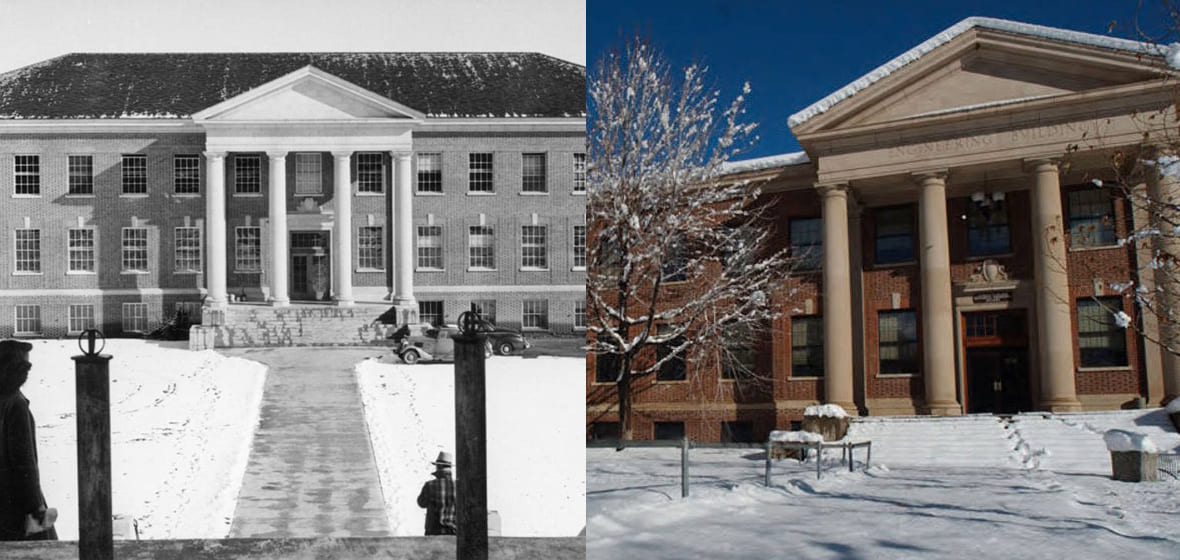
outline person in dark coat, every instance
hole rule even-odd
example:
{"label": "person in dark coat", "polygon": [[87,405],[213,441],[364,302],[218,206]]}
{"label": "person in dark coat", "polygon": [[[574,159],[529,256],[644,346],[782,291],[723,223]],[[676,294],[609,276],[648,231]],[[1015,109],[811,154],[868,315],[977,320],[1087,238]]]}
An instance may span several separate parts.
{"label": "person in dark coat", "polygon": [[33,345],[21,341],[5,340],[0,342],[0,540],[58,540],[54,528],[27,534],[26,529],[29,515],[42,526],[46,520],[47,506],[40,485],[34,419],[29,408],[29,401],[19,390],[27,379],[32,366],[28,357]]}
{"label": "person in dark coat", "polygon": [[418,505],[426,509],[425,535],[456,535],[455,498],[455,485],[452,475],[452,455],[445,451],[440,453],[434,464],[436,468],[433,479],[425,483],[417,499]]}

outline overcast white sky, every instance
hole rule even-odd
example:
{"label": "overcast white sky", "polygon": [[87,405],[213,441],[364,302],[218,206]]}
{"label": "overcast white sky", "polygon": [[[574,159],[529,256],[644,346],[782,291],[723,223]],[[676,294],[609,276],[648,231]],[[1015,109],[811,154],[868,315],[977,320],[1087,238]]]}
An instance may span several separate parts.
{"label": "overcast white sky", "polygon": [[586,65],[586,0],[58,0],[0,0],[0,73],[71,52],[329,52],[392,51],[534,51]]}

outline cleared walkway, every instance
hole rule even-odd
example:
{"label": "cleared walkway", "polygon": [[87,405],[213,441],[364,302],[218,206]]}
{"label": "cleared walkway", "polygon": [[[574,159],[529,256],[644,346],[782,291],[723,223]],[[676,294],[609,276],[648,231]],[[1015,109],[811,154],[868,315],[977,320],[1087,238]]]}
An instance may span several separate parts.
{"label": "cleared walkway", "polygon": [[230,533],[231,538],[381,537],[390,535],[381,490],[352,366],[365,358],[381,351],[374,348],[311,348],[260,348],[218,349],[220,353],[265,363],[269,368],[260,415],[260,425],[256,433]]}

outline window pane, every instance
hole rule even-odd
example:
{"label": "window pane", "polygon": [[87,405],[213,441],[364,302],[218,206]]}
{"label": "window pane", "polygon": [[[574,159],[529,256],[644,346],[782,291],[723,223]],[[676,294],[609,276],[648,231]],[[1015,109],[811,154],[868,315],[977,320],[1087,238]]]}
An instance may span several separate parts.
{"label": "window pane", "polygon": [[543,154],[522,154],[522,192],[547,192],[546,175],[546,156]]}
{"label": "window pane", "polygon": [[574,177],[573,192],[578,193],[582,193],[586,192],[586,153],[575,153],[573,156],[573,173]]}
{"label": "window pane", "polygon": [[199,157],[195,155],[178,155],[174,157],[174,191],[178,194],[198,194],[200,191]]}
{"label": "window pane", "polygon": [[384,192],[384,155],[380,153],[359,153],[356,155],[357,177],[357,185],[358,192],[371,193],[379,193]]}
{"label": "window pane", "polygon": [[418,226],[417,265],[418,269],[439,270],[443,270],[442,243],[442,226]]}
{"label": "window pane", "polygon": [[122,192],[125,194],[147,194],[146,155],[122,155]]}
{"label": "window pane", "polygon": [[822,241],[822,218],[817,218],[790,219],[790,234],[791,256],[797,259],[798,265],[801,269],[810,270],[819,268],[822,263],[823,252]]}
{"label": "window pane", "polygon": [[471,226],[469,229],[469,267],[475,269],[481,269],[490,270],[495,268],[494,245],[494,239],[493,228],[489,226]]}
{"label": "window pane", "polygon": [[41,273],[41,260],[40,229],[18,229],[15,233],[15,270],[19,273]]}
{"label": "window pane", "polygon": [[69,229],[68,234],[68,271],[73,272],[95,272],[95,251],[94,230],[88,229]]}
{"label": "window pane", "polygon": [[441,154],[435,153],[417,154],[417,192],[442,193],[442,159]]}
{"label": "window pane", "polygon": [[791,377],[808,376],[823,376],[824,370],[823,321],[821,316],[797,316],[791,318]]}
{"label": "window pane", "polygon": [[1113,202],[1111,195],[1104,189],[1089,188],[1069,192],[1069,223],[1072,247],[1112,245],[1116,243]]}
{"label": "window pane", "polygon": [[261,272],[261,228],[256,226],[235,227],[235,272]]}
{"label": "window pane", "polygon": [[148,259],[148,233],[146,228],[122,228],[122,270],[128,272],[145,272],[149,270]]}
{"label": "window pane", "polygon": [[916,313],[910,309],[903,311],[882,311],[878,313],[879,365],[879,374],[918,373],[920,368],[917,359],[917,326]]}
{"label": "window pane", "polygon": [[377,270],[383,270],[385,266],[383,247],[383,228],[379,226],[361,227],[358,233],[358,267],[362,269]]}
{"label": "window pane", "polygon": [[522,268],[539,270],[547,268],[546,226],[522,226],[522,235],[521,239],[522,253]]}
{"label": "window pane", "polygon": [[93,194],[93,160],[92,156],[87,155],[85,156],[68,156],[68,170],[69,176],[68,193],[75,195],[88,195]]}
{"label": "window pane", "polygon": [[14,183],[15,187],[14,192],[18,195],[40,195],[39,170],[39,155],[14,155]]}
{"label": "window pane", "polygon": [[1129,364],[1126,346],[1126,332],[1115,323],[1113,313],[1123,311],[1123,302],[1119,296],[1077,300],[1078,316],[1078,336],[1081,366],[1086,367],[1125,366]]}
{"label": "window pane", "polygon": [[876,239],[876,262],[883,263],[905,262],[914,260],[913,215],[912,207],[899,207],[878,209],[875,213]]}
{"label": "window pane", "polygon": [[295,160],[296,174],[295,194],[317,194],[322,192],[322,159],[320,153],[298,153]]}
{"label": "window pane", "polygon": [[240,155],[234,157],[235,183],[235,193],[248,194],[257,193],[261,193],[261,162],[259,156],[244,156]]}
{"label": "window pane", "polygon": [[1010,252],[1008,218],[1007,205],[1002,202],[989,202],[989,206],[983,206],[969,200],[967,214],[967,243],[969,256],[982,256],[1003,254]]}
{"label": "window pane", "polygon": [[469,192],[485,192],[489,193],[494,192],[493,177],[493,154],[489,153],[471,153],[469,156]]}
{"label": "window pane", "polygon": [[193,227],[177,227],[175,231],[175,272],[201,272],[201,240],[200,229]]}

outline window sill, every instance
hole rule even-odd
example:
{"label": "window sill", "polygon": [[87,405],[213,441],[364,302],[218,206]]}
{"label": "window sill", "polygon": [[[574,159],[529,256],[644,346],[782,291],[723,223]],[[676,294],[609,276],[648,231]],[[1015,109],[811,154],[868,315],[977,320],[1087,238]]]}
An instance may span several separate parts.
{"label": "window sill", "polygon": [[353,194],[356,197],[384,197],[386,193],[383,191],[379,192],[365,191],[359,191]]}
{"label": "window sill", "polygon": [[547,272],[550,270],[547,268],[537,268],[521,267],[518,271],[525,272]]}
{"label": "window sill", "polygon": [[43,276],[45,272],[38,272],[18,271],[14,271],[11,276]]}
{"label": "window sill", "polygon": [[878,373],[875,377],[884,379],[895,378],[910,378],[919,376],[921,374],[915,373],[896,373],[884,374]]}
{"label": "window sill", "polygon": [[546,191],[522,191],[518,193],[521,196],[548,196],[550,192]]}
{"label": "window sill", "polygon": [[[821,375],[815,375],[811,376],[805,375],[792,375],[794,374],[788,376],[787,381],[812,381],[821,380],[825,377]],[[913,374],[902,374],[908,376]],[[886,374],[889,375],[898,375],[896,374]]]}
{"label": "window sill", "polygon": [[[416,196],[439,197],[446,195],[442,192],[424,191],[416,191],[415,194]],[[475,193],[467,193],[473,195],[477,193]],[[487,194],[492,194],[491,192]]]}
{"label": "window sill", "polygon": [[971,255],[966,257],[964,262],[980,262],[991,259],[1002,259],[1011,258],[1015,256],[1014,252],[1009,251],[1009,252],[987,255]]}
{"label": "window sill", "polygon": [[146,193],[120,193],[118,198],[136,199],[140,199],[147,198],[150,196]]}
{"label": "window sill", "polygon": [[172,275],[178,275],[193,276],[202,274],[202,271],[185,270],[183,271],[174,271]]}
{"label": "window sill", "polygon": [[65,198],[70,199],[92,199],[96,197],[96,195],[92,193],[91,194],[77,193],[69,193],[65,195]]}
{"label": "window sill", "polygon": [[233,198],[262,198],[264,195],[261,193],[232,193],[231,196]]}
{"label": "window sill", "polygon": [[497,193],[493,192],[469,191],[465,194],[468,196],[495,196]]}
{"label": "window sill", "polygon": [[920,263],[916,260],[909,260],[907,261],[903,261],[887,263],[874,263],[868,270],[874,270],[905,267],[914,266]]}
{"label": "window sill", "polygon": [[135,276],[140,275],[149,275],[152,273],[149,271],[131,271],[125,270],[120,272],[121,275]]}
{"label": "window sill", "polygon": [[584,191],[572,191],[570,194],[573,196],[586,196],[587,192],[583,190]]}
{"label": "window sill", "polygon": [[1089,373],[1112,372],[1120,372],[1124,371],[1129,372],[1134,370],[1130,365],[1119,365],[1117,366],[1079,366],[1076,370],[1077,373]]}
{"label": "window sill", "polygon": [[68,276],[95,276],[97,275],[96,271],[67,271],[66,274]]}
{"label": "window sill", "polygon": [[360,273],[384,273],[385,271],[384,269],[368,268],[358,268],[353,272]]}
{"label": "window sill", "polygon": [[686,385],[690,382],[687,380],[663,380],[653,379],[652,383],[653,385],[658,384],[677,384]]}
{"label": "window sill", "polygon": [[41,194],[13,194],[11,198],[24,199],[34,199],[41,198]]}
{"label": "window sill", "polygon": [[466,272],[497,272],[499,269],[493,268],[468,267]]}
{"label": "window sill", "polygon": [[586,271],[586,267],[582,266],[575,266],[570,269],[571,271],[580,272],[584,272]]}
{"label": "window sill", "polygon": [[263,271],[259,270],[240,270],[236,269],[231,272],[235,274],[261,275]]}
{"label": "window sill", "polygon": [[14,332],[13,335],[14,338],[37,337],[43,336],[43,334],[39,332]]}
{"label": "window sill", "polygon": [[173,193],[172,196],[174,198],[197,199],[201,198],[203,196],[199,193]]}
{"label": "window sill", "polygon": [[1068,250],[1069,253],[1078,252],[1097,251],[1102,250],[1121,249],[1127,246],[1120,246],[1116,244],[1110,244],[1108,245],[1082,246],[1076,247],[1071,246]]}
{"label": "window sill", "polygon": [[431,273],[438,273],[445,272],[445,269],[425,268],[416,268],[414,272]]}

